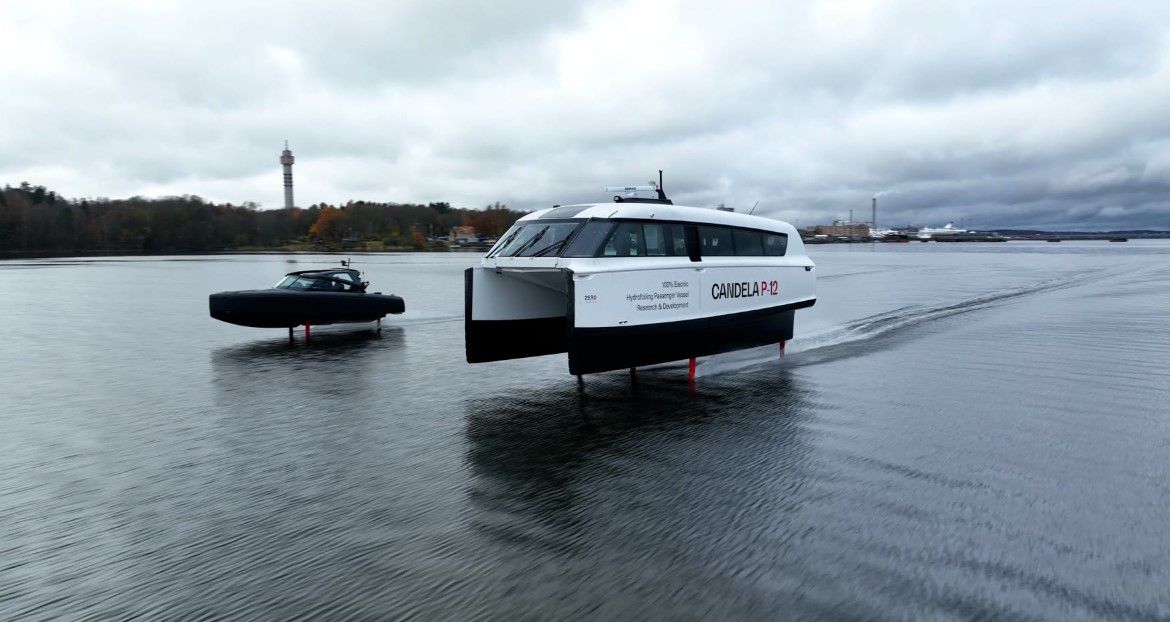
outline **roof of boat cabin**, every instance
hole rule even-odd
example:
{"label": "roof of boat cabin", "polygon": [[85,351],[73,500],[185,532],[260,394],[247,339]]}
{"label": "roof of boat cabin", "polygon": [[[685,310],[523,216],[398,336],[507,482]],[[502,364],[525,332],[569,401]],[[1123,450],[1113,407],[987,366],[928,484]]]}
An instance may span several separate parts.
{"label": "roof of boat cabin", "polygon": [[343,272],[349,273],[352,276],[360,280],[360,272],[356,269],[342,267],[344,268],[328,268],[312,269],[289,272],[284,275],[287,276],[301,275],[305,276],[318,276]]}
{"label": "roof of boat cabin", "polygon": [[567,205],[559,206],[530,213],[518,220],[522,222],[543,219],[587,219],[591,218],[614,219],[648,219],[725,225],[795,234],[795,228],[787,222],[769,218],[715,209],[655,203],[625,202]]}

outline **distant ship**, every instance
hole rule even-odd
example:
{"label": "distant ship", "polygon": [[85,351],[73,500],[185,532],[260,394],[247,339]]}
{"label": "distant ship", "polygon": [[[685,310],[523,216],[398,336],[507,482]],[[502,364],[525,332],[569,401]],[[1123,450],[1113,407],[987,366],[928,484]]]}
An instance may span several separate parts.
{"label": "distant ship", "polygon": [[879,229],[870,227],[870,237],[872,241],[896,243],[909,242],[909,236],[899,231],[892,229]]}
{"label": "distant ship", "polygon": [[968,230],[954,227],[953,222],[948,222],[944,227],[938,228],[925,227],[919,230],[917,234],[918,239],[928,240],[938,236],[950,236],[968,233]]}

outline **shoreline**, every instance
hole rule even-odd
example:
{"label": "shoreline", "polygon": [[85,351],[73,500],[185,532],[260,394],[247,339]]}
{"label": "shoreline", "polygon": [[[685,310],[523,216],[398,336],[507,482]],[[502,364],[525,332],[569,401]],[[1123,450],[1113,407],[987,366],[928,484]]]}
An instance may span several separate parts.
{"label": "shoreline", "polygon": [[33,259],[115,257],[128,256],[136,257],[169,256],[181,255],[189,256],[242,255],[333,255],[358,254],[387,254],[480,252],[479,250],[469,251],[452,250],[445,248],[419,249],[327,249],[317,250],[295,249],[278,249],[197,250],[138,251],[132,250],[74,251],[61,252],[57,251],[8,251],[0,252],[0,260]]}
{"label": "shoreline", "polygon": [[[177,256],[254,255],[323,255],[378,254],[445,253],[485,254],[490,248],[450,248],[443,245],[426,249],[404,248],[350,248],[346,249],[330,248],[315,249],[282,247],[272,248],[252,248],[209,250],[189,250],[175,249],[163,251],[121,250],[30,251],[0,251],[0,260],[75,258]],[[1084,241],[1112,241],[1109,236],[1090,234],[1049,236],[1056,240],[1069,242]],[[881,244],[885,245],[890,243],[873,240],[840,240],[816,241],[804,240],[807,245]],[[1018,237],[994,241],[995,243],[1012,242],[1046,242],[1048,237]],[[1170,239],[1170,234],[1156,235],[1129,235],[1125,241]],[[945,242],[982,243],[993,243],[989,240],[944,240]],[[915,240],[902,243],[938,242],[939,240]]]}

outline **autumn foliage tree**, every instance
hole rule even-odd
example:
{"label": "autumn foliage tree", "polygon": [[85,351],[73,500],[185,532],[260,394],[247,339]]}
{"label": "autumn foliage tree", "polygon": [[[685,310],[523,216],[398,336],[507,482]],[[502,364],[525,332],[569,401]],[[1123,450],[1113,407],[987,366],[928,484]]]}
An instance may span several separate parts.
{"label": "autumn foliage tree", "polygon": [[316,220],[309,230],[309,236],[333,243],[339,242],[345,235],[347,231],[346,216],[345,212],[341,209],[325,205],[321,210]]}
{"label": "autumn foliage tree", "polygon": [[493,237],[497,237],[503,234],[517,219],[514,212],[498,202],[487,206],[482,210],[466,210],[464,214],[466,218],[465,224],[474,227],[478,233]]}
{"label": "autumn foliage tree", "polygon": [[421,250],[427,247],[427,243],[426,237],[421,230],[414,226],[411,231],[411,246],[416,249]]}

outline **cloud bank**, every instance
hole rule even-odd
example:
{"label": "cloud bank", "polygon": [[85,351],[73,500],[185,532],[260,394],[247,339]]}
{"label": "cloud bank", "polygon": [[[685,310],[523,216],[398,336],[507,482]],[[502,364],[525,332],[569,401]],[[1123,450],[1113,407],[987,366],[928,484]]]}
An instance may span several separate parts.
{"label": "cloud bank", "polygon": [[935,225],[963,218],[972,226],[1075,228],[1170,227],[1170,5],[1162,1],[1118,3],[922,2],[549,2],[505,0],[492,3],[400,0],[390,3],[340,2],[0,2],[0,182],[45,184],[69,196],[197,194],[214,200],[282,205],[278,153],[286,137],[294,149],[297,204],[348,200],[439,201],[478,207],[497,200],[525,210],[568,202],[605,200],[602,184],[644,183],[665,168],[668,193],[680,204],[739,206],[806,225],[868,212],[870,198],[879,194],[881,223]]}

